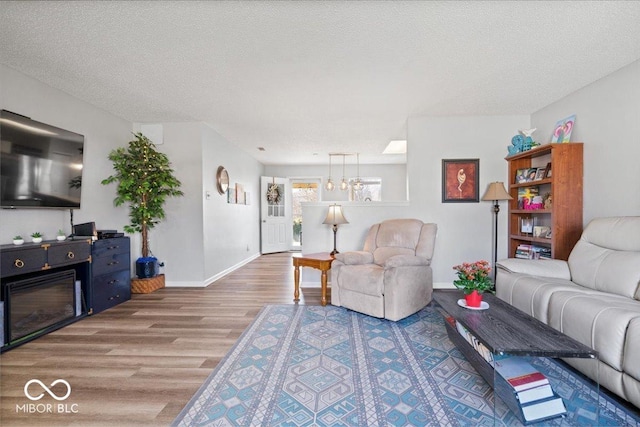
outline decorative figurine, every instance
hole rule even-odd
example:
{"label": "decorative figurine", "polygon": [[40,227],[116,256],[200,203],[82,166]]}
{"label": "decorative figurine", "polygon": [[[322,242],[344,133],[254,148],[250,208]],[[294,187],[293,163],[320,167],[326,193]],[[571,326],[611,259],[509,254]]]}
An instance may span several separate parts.
{"label": "decorative figurine", "polygon": [[532,135],[538,128],[533,128],[531,129],[524,129],[518,130],[518,134],[512,137],[511,143],[512,145],[508,147],[508,154],[512,155],[516,154],[520,152],[527,151],[534,147],[540,145],[533,140]]}
{"label": "decorative figurine", "polygon": [[536,146],[539,145],[533,140],[532,135],[537,129],[538,128],[534,128],[530,129],[525,129],[519,130],[519,133],[524,136],[524,138],[523,151],[527,151]]}
{"label": "decorative figurine", "polygon": [[508,147],[508,151],[509,155],[513,155],[523,151],[524,137],[520,134],[516,134],[518,135],[513,136],[511,142],[512,145]]}

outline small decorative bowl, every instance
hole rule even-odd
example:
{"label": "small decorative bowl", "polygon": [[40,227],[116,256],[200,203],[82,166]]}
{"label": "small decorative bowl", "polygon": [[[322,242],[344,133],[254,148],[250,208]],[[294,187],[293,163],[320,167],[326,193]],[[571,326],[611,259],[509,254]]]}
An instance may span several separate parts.
{"label": "small decorative bowl", "polygon": [[59,235],[55,238],[59,241],[63,241],[66,240],[66,236],[63,235]]}
{"label": "small decorative bowl", "polygon": [[20,245],[24,244],[24,239],[14,239],[13,242],[14,245]]}
{"label": "small decorative bowl", "polygon": [[41,243],[43,239],[42,237],[34,237],[33,239],[32,237],[32,242],[35,243]]}

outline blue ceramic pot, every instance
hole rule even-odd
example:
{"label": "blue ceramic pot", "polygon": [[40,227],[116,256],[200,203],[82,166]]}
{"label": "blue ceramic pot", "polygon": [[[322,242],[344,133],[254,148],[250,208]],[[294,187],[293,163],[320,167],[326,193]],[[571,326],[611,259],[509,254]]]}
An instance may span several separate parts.
{"label": "blue ceramic pot", "polygon": [[136,260],[136,274],[139,279],[154,277],[158,274],[158,262],[157,258],[153,257],[141,257]]}

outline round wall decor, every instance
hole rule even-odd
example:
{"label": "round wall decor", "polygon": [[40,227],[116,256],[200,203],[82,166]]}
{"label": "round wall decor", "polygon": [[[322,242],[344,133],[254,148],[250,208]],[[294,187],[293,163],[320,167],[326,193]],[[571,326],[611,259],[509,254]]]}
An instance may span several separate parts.
{"label": "round wall decor", "polygon": [[227,170],[223,166],[219,166],[217,170],[216,177],[216,181],[217,189],[220,194],[225,194],[229,186],[229,176]]}

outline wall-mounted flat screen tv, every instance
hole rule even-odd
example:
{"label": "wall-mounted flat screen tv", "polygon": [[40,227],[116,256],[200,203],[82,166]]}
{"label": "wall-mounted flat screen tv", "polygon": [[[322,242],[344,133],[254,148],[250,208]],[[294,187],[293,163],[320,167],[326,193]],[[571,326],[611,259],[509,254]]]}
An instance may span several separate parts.
{"label": "wall-mounted flat screen tv", "polygon": [[27,117],[5,110],[0,110],[0,190],[1,194],[0,207],[5,208],[79,208],[81,200],[84,136],[76,133],[32,120]]}

